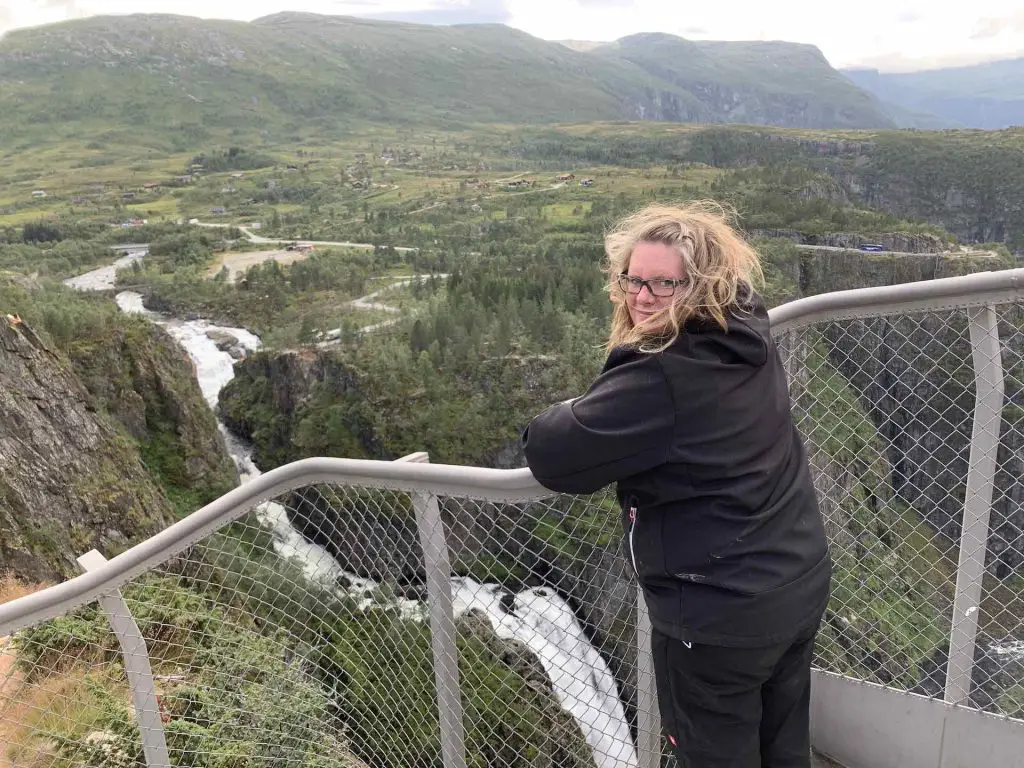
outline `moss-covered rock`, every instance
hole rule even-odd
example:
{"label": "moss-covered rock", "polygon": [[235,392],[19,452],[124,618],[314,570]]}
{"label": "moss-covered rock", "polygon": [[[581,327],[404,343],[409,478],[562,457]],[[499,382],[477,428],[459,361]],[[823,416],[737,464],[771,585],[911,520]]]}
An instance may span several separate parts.
{"label": "moss-covered rock", "polygon": [[77,342],[70,347],[69,355],[76,373],[91,394],[95,409],[109,413],[138,442],[145,465],[166,493],[178,515],[188,514],[238,485],[238,473],[228,453],[213,412],[206,402],[195,378],[195,369],[187,353],[160,327],[141,319],[125,317],[121,322],[108,328],[104,334]]}
{"label": "moss-covered rock", "polygon": [[110,556],[132,542],[161,530],[172,520],[170,504],[147,471],[135,443],[100,410],[75,375],[72,367],[25,323],[12,317],[0,320],[0,570],[9,569],[26,578],[44,581],[80,573],[75,557],[94,547]]}

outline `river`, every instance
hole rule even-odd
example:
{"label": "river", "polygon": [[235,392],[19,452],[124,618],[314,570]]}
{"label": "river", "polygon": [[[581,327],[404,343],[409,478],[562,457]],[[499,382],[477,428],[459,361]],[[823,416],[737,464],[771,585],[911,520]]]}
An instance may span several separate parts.
{"label": "river", "polygon": [[[487,616],[498,637],[519,640],[537,656],[548,675],[561,706],[575,718],[594,755],[596,768],[636,768],[639,763],[615,680],[605,660],[591,644],[569,605],[552,589],[537,587],[518,592],[512,601],[501,599],[505,592],[499,584],[481,584],[468,578],[451,578],[456,615],[475,608]],[[120,309],[127,313],[142,315],[164,328],[187,351],[194,363],[199,386],[210,408],[216,407],[220,391],[234,376],[234,357],[216,345],[209,335],[230,334],[243,351],[259,350],[262,341],[246,329],[218,326],[203,320],[183,320],[146,310],[140,294],[124,290],[114,297]],[[256,509],[259,519],[272,530],[277,553],[298,563],[308,578],[333,587],[340,583],[368,603],[378,584],[346,572],[323,547],[308,541],[291,526],[283,505],[266,501]],[[115,271],[145,257],[145,247],[135,246],[113,264],[64,281],[79,290],[114,290]],[[249,446],[217,421],[243,483],[260,475]],[[423,620],[427,614],[422,602],[399,598],[396,604],[410,620]],[[382,307],[374,301],[380,291],[355,301],[356,306]],[[361,330],[369,333],[373,326]]]}

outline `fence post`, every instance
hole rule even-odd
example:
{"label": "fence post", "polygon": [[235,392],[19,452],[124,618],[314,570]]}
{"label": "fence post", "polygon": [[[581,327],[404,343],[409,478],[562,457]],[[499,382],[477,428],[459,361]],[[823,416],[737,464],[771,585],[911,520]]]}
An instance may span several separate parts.
{"label": "fence post", "polygon": [[[120,591],[116,591],[100,596],[98,600],[119,642],[139,727],[147,768],[169,768],[170,764],[156,691],[146,643]],[[92,550],[78,557],[78,563],[85,572],[94,571],[108,561],[98,550]]]}
{"label": "fence post", "polygon": [[[451,582],[451,565],[437,498],[434,494],[414,492],[411,496],[415,513],[419,538],[423,553],[426,578],[433,664],[435,679],[443,764],[445,768],[466,768],[464,731]],[[429,463],[427,452],[418,452],[395,460],[422,463]]]}
{"label": "fence post", "polygon": [[944,699],[950,703],[964,703],[970,695],[978,619],[980,608],[989,530],[989,522],[999,442],[1004,389],[997,316],[993,306],[968,309],[976,394],[962,524]]}
{"label": "fence post", "polygon": [[637,655],[637,747],[639,768],[659,768],[661,757],[661,727],[651,646],[651,624],[642,586],[637,586],[637,628],[636,633]]}

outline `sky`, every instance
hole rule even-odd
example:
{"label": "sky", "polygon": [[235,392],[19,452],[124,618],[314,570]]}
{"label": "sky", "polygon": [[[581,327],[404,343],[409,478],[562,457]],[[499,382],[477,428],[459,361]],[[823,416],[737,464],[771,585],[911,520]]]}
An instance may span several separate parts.
{"label": "sky", "polygon": [[100,14],[169,13],[201,17],[246,20],[286,10],[389,19],[438,24],[498,22],[547,40],[610,41],[626,35],[643,32],[664,32],[696,40],[782,40],[816,45],[834,67],[871,67],[886,71],[910,71],[1024,56],[1024,6],[1020,0],[979,0],[938,3],[934,0],[863,0],[838,6],[823,0],[720,0],[698,3],[681,0],[286,0],[133,0],[0,0],[0,31]]}

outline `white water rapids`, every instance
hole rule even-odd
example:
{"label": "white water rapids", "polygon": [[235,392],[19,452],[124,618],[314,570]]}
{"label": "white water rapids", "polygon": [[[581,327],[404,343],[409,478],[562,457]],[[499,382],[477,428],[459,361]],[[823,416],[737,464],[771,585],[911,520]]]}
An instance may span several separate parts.
{"label": "white water rapids", "polygon": [[[475,609],[486,615],[499,638],[518,640],[530,649],[542,663],[562,707],[575,718],[593,752],[596,768],[637,768],[637,756],[614,678],[604,660],[590,643],[569,605],[551,590],[540,586],[517,593],[508,611],[502,604],[503,589],[497,584],[480,584],[468,578],[451,578],[456,615]],[[260,339],[245,329],[216,326],[202,320],[184,321],[145,310],[140,294],[126,291],[116,294],[117,305],[127,313],[142,314],[165,329],[186,349],[195,365],[197,378],[204,397],[212,409],[216,406],[220,391],[234,376],[234,358],[219,348],[206,332],[231,334],[241,348],[248,351],[260,348]],[[308,541],[291,526],[283,506],[267,501],[256,510],[261,521],[272,530],[276,552],[298,563],[309,578],[332,587],[346,583],[345,592],[361,596],[363,605],[371,604],[377,584],[346,572],[323,547]],[[83,290],[113,290],[116,270],[144,257],[145,247],[135,247],[114,264],[65,281],[68,285]],[[260,475],[248,447],[218,422],[243,483]],[[426,614],[423,603],[402,598],[397,603],[403,614],[413,620],[422,620]],[[363,298],[369,306],[374,295]]]}

